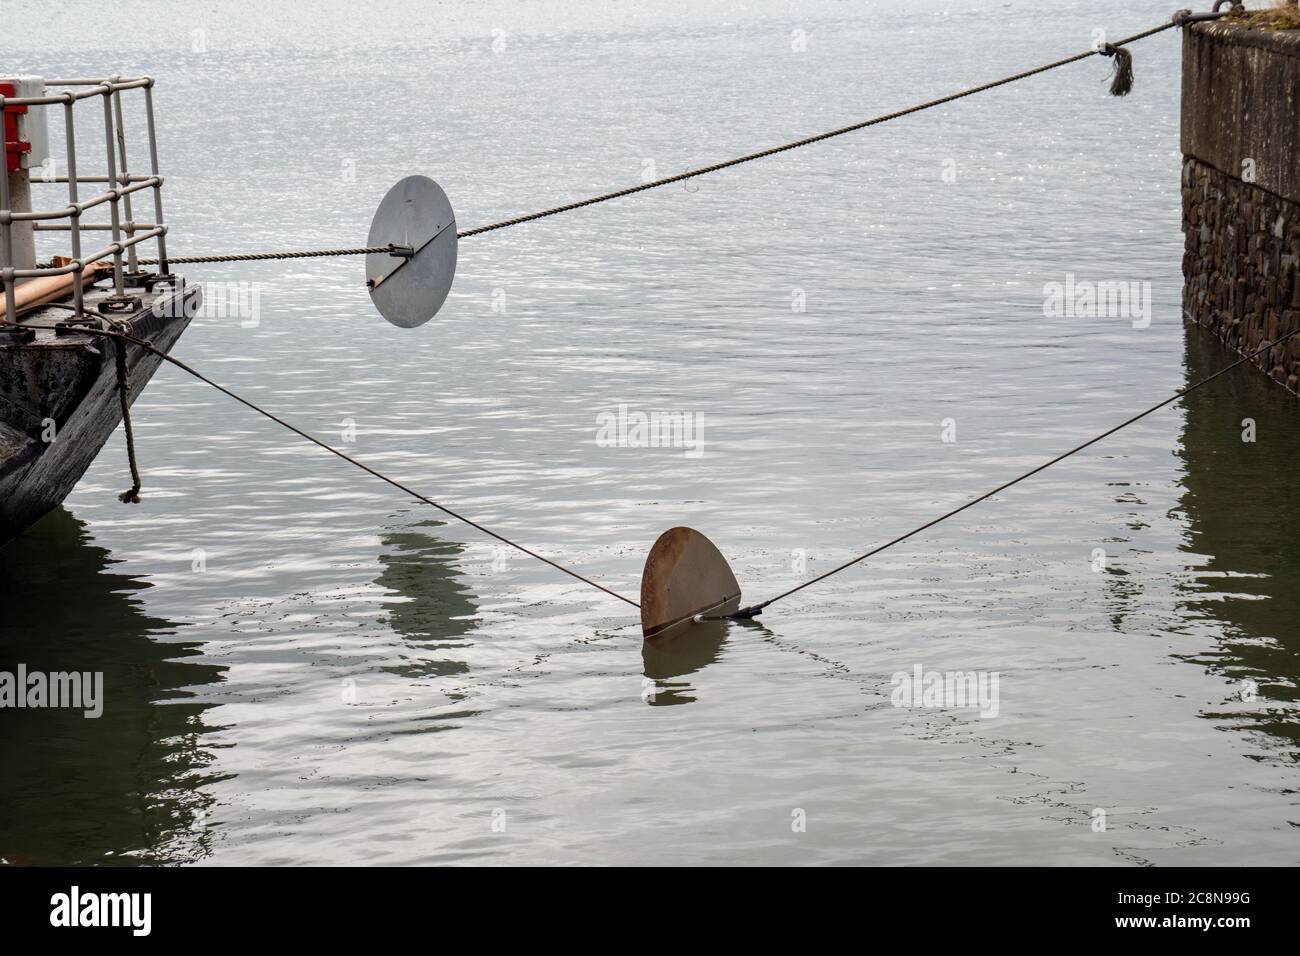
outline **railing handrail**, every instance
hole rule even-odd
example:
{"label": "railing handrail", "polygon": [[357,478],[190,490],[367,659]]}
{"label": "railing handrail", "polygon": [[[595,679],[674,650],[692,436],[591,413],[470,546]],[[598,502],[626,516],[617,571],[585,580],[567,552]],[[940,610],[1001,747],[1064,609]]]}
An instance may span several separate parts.
{"label": "railing handrail", "polygon": [[119,189],[113,189],[56,210],[33,210],[25,212],[10,212],[9,219],[14,222],[71,218],[99,205],[138,191],[163,184],[163,178],[158,176],[142,177]]}
{"label": "railing handrail", "polygon": [[88,85],[93,87],[75,93],[69,90],[37,97],[6,97],[0,94],[0,108],[6,105],[13,106],[57,105],[101,95],[106,95],[132,89],[147,89],[155,85],[152,77],[143,77],[127,80],[46,81],[46,86]]}
{"label": "railing handrail", "polygon": [[46,79],[46,86],[76,86],[114,84],[131,84],[135,85],[144,84],[153,85],[154,79],[146,74],[138,77],[124,77],[116,75],[107,77],[67,79]]}
{"label": "railing handrail", "polygon": [[161,226],[142,231],[133,237],[112,243],[97,252],[80,259],[71,259],[63,265],[31,269],[14,269],[15,278],[31,278],[43,276],[59,276],[82,271],[87,266],[111,256],[115,256],[140,243],[156,237],[166,231]]}

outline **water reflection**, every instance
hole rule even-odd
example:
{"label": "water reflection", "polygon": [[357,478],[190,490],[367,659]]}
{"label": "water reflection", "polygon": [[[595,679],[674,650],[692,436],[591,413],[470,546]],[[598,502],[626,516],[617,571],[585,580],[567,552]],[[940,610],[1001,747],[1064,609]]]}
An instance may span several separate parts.
{"label": "water reflection", "polygon": [[221,681],[224,668],[186,660],[199,654],[198,644],[176,640],[174,624],[145,614],[133,593],[146,585],[112,570],[109,552],[92,544],[83,524],[61,507],[0,552],[0,577],[5,583],[4,611],[0,624],[0,669],[13,673],[20,662],[30,670],[103,672],[104,708],[100,718],[87,720],[79,709],[0,710],[0,856],[12,863],[48,865],[194,861],[210,852],[210,834],[202,823],[209,797],[199,788],[213,779],[205,770],[213,757],[204,747],[206,707],[187,688]]}
{"label": "water reflection", "polygon": [[642,646],[644,676],[655,684],[654,693],[645,695],[646,703],[655,706],[669,706],[695,702],[692,684],[677,679],[697,672],[718,660],[731,628],[724,622],[704,622],[679,631],[668,637],[654,641],[643,641]]}
{"label": "water reflection", "polygon": [[[1295,708],[1300,675],[1300,490],[1294,475],[1300,456],[1300,430],[1296,426],[1296,399],[1254,370],[1240,369],[1210,386],[1187,395],[1182,454],[1186,468],[1181,505],[1189,518],[1190,536],[1183,550],[1200,556],[1183,604],[1193,615],[1220,623],[1221,636],[1215,651],[1196,660],[1227,679],[1257,683],[1259,698],[1245,716],[1252,727],[1283,738],[1291,747],[1300,741],[1300,727]],[[1198,380],[1229,364],[1236,357],[1198,330],[1189,330],[1185,358],[1188,382]],[[1252,424],[1255,441],[1243,441]]]}
{"label": "water reflection", "polygon": [[415,648],[423,652],[397,665],[384,668],[387,672],[415,678],[440,677],[465,673],[470,669],[468,663],[443,654],[446,650],[466,647],[462,639],[477,626],[478,608],[469,589],[458,576],[457,565],[465,551],[461,545],[421,530],[442,528],[446,523],[432,519],[386,532],[381,540],[385,551],[378,556],[383,569],[375,582],[404,599],[391,605],[387,623]]}

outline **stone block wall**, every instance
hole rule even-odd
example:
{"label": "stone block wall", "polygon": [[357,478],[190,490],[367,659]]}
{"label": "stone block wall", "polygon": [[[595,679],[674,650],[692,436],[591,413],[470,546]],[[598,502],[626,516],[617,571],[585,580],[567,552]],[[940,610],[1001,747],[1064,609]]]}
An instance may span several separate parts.
{"label": "stone block wall", "polygon": [[[1218,20],[1184,30],[1182,109],[1184,269],[1184,310],[1188,318],[1238,352],[1253,352],[1300,326],[1300,31],[1274,32]],[[1299,334],[1260,358],[1257,363],[1275,380],[1300,395],[1300,338]]]}

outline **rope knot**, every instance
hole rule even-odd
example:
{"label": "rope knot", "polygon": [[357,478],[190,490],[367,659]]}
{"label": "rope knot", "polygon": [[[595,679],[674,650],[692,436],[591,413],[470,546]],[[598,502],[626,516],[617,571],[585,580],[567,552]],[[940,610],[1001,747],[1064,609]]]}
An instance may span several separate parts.
{"label": "rope knot", "polygon": [[1105,43],[1097,50],[1101,55],[1114,58],[1115,63],[1112,75],[1112,80],[1109,92],[1114,96],[1121,97],[1128,95],[1133,88],[1134,78],[1132,66],[1132,54],[1127,48],[1109,43]]}

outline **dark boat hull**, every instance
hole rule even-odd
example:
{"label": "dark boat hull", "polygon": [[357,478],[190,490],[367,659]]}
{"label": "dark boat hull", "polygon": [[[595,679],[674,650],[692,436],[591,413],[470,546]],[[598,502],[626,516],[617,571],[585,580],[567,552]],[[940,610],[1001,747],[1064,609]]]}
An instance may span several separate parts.
{"label": "dark boat hull", "polygon": [[[24,342],[12,335],[0,335],[0,547],[63,502],[121,421],[115,357],[116,341],[89,334],[59,335],[42,328],[33,340]],[[196,313],[201,298],[199,288],[182,284],[175,286],[159,285],[153,290],[130,289],[143,300],[135,312],[117,317],[129,321],[132,334],[168,352]],[[163,359],[128,343],[129,399],[135,402]],[[68,316],[67,311],[48,308],[23,320],[27,325],[49,325]],[[108,290],[87,291],[87,312]]]}

